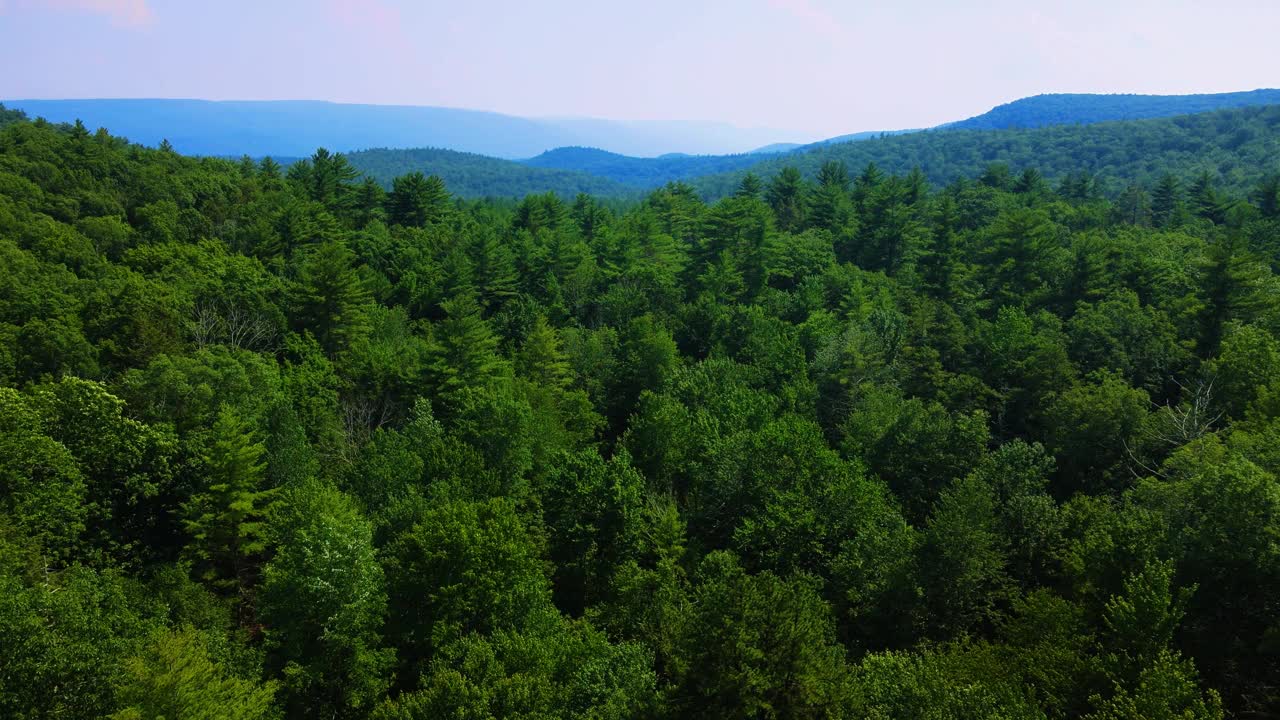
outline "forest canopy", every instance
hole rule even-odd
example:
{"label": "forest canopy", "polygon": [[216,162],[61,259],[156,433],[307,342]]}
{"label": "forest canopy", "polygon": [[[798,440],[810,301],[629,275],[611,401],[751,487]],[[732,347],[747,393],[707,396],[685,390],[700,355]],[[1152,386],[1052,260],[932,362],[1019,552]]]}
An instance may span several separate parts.
{"label": "forest canopy", "polygon": [[[790,166],[813,182],[826,162],[841,162],[854,173],[872,163],[888,174],[905,175],[919,168],[932,190],[979,177],[992,164],[1008,165],[1014,173],[1032,168],[1053,184],[1079,173],[1092,175],[1101,193],[1114,200],[1132,186],[1152,188],[1167,174],[1188,185],[1207,172],[1220,190],[1246,197],[1267,174],[1276,172],[1276,158],[1280,156],[1280,104],[1164,118],[1055,125],[1025,129],[969,129],[969,121],[927,130],[878,135],[844,142],[823,142],[784,153],[714,156],[628,157],[591,148],[558,148],[523,162],[434,149],[378,149],[349,154],[349,163],[387,188],[396,177],[414,172],[441,176],[455,194],[472,199],[484,197],[519,198],[529,194],[556,192],[567,198],[583,192],[603,198],[637,200],[641,190],[655,190],[670,182],[689,182],[703,199],[714,200],[731,195],[748,172],[768,180]],[[1058,118],[1088,118],[1088,113],[1073,105],[1074,115]]]}
{"label": "forest canopy", "polygon": [[[325,149],[294,165],[189,157],[130,144],[103,131],[0,115],[0,701],[0,717],[427,718],[1224,718],[1280,713],[1280,190],[1272,109],[1033,134],[919,134],[840,147],[834,156],[800,155],[771,175],[721,179],[714,203],[676,182],[627,204],[545,193],[506,203],[460,200],[440,177],[408,172],[384,187]],[[948,137],[972,143],[974,156],[934,179],[911,168]],[[1099,173],[1098,157],[1146,157],[1156,145],[1183,164]],[[1242,137],[1229,164],[1185,137],[1201,131]],[[1040,151],[1096,131],[1097,157]],[[1018,162],[974,165],[994,144],[1019,149]],[[900,163],[862,163],[869,147],[901,149]],[[1129,181],[1119,193],[1103,192],[1110,176]]]}

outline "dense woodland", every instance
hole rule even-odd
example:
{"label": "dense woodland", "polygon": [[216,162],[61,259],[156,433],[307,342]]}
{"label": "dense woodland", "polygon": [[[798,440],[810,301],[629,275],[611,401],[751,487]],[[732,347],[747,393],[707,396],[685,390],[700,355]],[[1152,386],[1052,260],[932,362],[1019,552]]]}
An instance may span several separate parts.
{"label": "dense woodland", "polygon": [[1280,104],[1280,89],[1259,89],[1244,92],[1180,95],[1102,94],[1045,94],[1024,98],[998,106],[982,115],[942,126],[960,129],[986,129],[1031,128],[1063,124],[1087,124],[1119,120],[1133,120],[1203,113],[1226,109]]}
{"label": "dense woodland", "polygon": [[750,167],[761,160],[761,156],[775,153],[759,152],[752,154],[720,155],[670,155],[653,158],[636,158],[587,147],[561,147],[522,162],[528,166],[579,171],[618,182],[629,187],[649,189],[661,186],[668,182],[688,180],[700,176],[734,171]]}
{"label": "dense woodland", "polygon": [[795,169],[749,177],[713,204],[673,183],[624,208],[543,194],[510,204],[458,201],[440,179],[408,174],[385,191],[325,150],[296,165],[185,158],[85,129],[12,119],[0,135],[0,716],[8,718],[944,718],[1251,718],[1280,713],[1280,180],[1229,192],[1213,173],[1185,182],[1172,175],[1109,200],[1086,171],[1050,183],[1032,167],[994,165],[935,190],[923,175],[828,162],[811,181]]}
{"label": "dense woodland", "polygon": [[[1151,188],[1167,173],[1189,183],[1203,173],[1209,173],[1221,188],[1242,196],[1249,194],[1264,175],[1275,171],[1276,158],[1280,156],[1280,104],[1162,118],[1000,130],[938,129],[821,147],[811,151],[767,159],[748,170],[766,177],[792,165],[814,181],[825,162],[839,161],[854,169],[874,163],[887,173],[905,174],[919,167],[930,182],[940,186],[975,177],[992,163],[1003,163],[1016,168],[1034,168],[1054,184],[1075,173],[1088,172],[1101,184],[1104,194],[1114,198],[1132,186]],[[729,173],[691,181],[704,196],[719,198],[733,193],[743,173]]]}
{"label": "dense woodland", "polygon": [[550,192],[569,197],[582,193],[604,197],[639,196],[636,192],[614,179],[573,168],[546,167],[474,154],[434,148],[417,149],[373,149],[346,154],[349,164],[364,176],[372,178],[388,190],[396,178],[416,172],[438,176],[448,184],[450,192],[466,198],[520,198],[526,195]]}
{"label": "dense woodland", "polygon": [[[788,153],[754,155],[650,158],[627,157],[588,148],[560,148],[523,163],[445,150],[377,150],[350,154],[350,163],[388,188],[395,177],[414,172],[440,176],[454,193],[465,198],[496,197],[519,198],[527,194],[554,191],[569,198],[580,191],[603,197],[635,200],[638,189],[657,189],[669,181],[688,181],[704,199],[732,196],[747,171],[768,178],[788,167],[795,167],[813,183],[824,164],[836,160],[854,171],[873,163],[888,174],[905,175],[919,168],[934,191],[956,181],[975,179],[995,162],[1017,169],[1034,168],[1055,186],[1070,175],[1089,172],[1102,195],[1113,200],[1137,188],[1151,189],[1168,173],[1188,185],[1207,171],[1220,189],[1245,198],[1266,174],[1275,171],[1276,158],[1280,156],[1280,104],[1166,118],[1003,130],[942,128],[813,145]],[[1077,108],[1077,118],[1089,117]]]}

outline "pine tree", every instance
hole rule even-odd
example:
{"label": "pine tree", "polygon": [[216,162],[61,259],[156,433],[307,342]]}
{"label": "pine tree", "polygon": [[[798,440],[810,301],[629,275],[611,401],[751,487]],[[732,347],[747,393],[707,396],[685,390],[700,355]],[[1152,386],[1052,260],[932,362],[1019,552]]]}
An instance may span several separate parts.
{"label": "pine tree", "polygon": [[354,204],[354,218],[357,227],[364,228],[376,220],[381,220],[385,218],[384,206],[386,193],[378,183],[371,178],[367,178],[356,190]]}
{"label": "pine tree", "polygon": [[1228,206],[1225,200],[1217,190],[1209,173],[1205,171],[1194,182],[1189,191],[1191,210],[1196,216],[1210,221],[1217,225],[1225,223]]}
{"label": "pine tree", "polygon": [[789,166],[783,169],[770,183],[766,192],[766,200],[774,211],[779,229],[787,231],[798,230],[802,228],[807,212],[808,195],[806,185],[798,169]]}
{"label": "pine tree", "polygon": [[393,187],[387,198],[387,217],[390,224],[411,227],[424,227],[429,224],[441,222],[449,215],[451,201],[450,195],[443,181],[436,175],[428,177],[419,171],[396,178],[393,182]]}
{"label": "pine tree", "polygon": [[576,198],[570,214],[572,218],[577,225],[584,240],[593,241],[609,222],[609,212],[593,197],[584,193],[579,193]]}
{"label": "pine tree", "polygon": [[495,233],[486,227],[479,230],[470,246],[471,275],[473,284],[483,304],[492,312],[517,294],[517,278],[513,256],[509,247],[500,241]]}
{"label": "pine tree", "polygon": [[281,176],[281,169],[279,164],[269,156],[263,158],[259,164],[259,169],[260,173],[264,179],[279,179]]}
{"label": "pine tree", "polygon": [[211,444],[204,459],[207,483],[184,507],[185,526],[192,539],[187,550],[199,567],[201,577],[216,587],[237,588],[242,594],[254,584],[257,565],[267,546],[263,520],[275,491],[261,489],[266,467],[264,460],[265,446],[255,435],[254,429],[230,406],[222,406],[213,427]]}
{"label": "pine tree", "polygon": [[836,232],[848,226],[852,218],[852,204],[849,194],[850,179],[845,165],[837,161],[829,161],[822,166],[818,178],[818,185],[811,204],[808,222],[810,226]]}
{"label": "pine tree", "polygon": [[516,360],[516,370],[521,375],[542,386],[562,389],[568,384],[570,376],[570,367],[561,347],[559,336],[555,328],[550,325],[544,316],[539,315],[528,334]]}
{"label": "pine tree", "polygon": [[1137,226],[1144,226],[1149,224],[1151,220],[1151,203],[1148,193],[1139,185],[1131,184],[1125,189],[1117,200],[1115,210],[1120,221]]}
{"label": "pine tree", "polygon": [[1182,222],[1185,209],[1183,202],[1181,185],[1177,178],[1170,174],[1165,174],[1161,179],[1152,194],[1152,220],[1155,226],[1159,228],[1175,227]]}
{"label": "pine tree", "polygon": [[343,243],[332,242],[320,245],[302,264],[294,293],[294,325],[299,332],[310,332],[329,355],[333,356],[347,349],[353,341],[364,334],[368,328],[367,313],[370,297],[353,266],[355,256]]}
{"label": "pine tree", "polygon": [[1258,184],[1253,194],[1253,198],[1257,204],[1259,210],[1265,218],[1273,219],[1280,218],[1280,174],[1272,174],[1263,178]]}
{"label": "pine tree", "polygon": [[467,388],[482,386],[501,372],[503,363],[497,353],[497,339],[481,315],[479,306],[471,294],[462,294],[441,304],[447,317],[436,325],[428,363],[428,370],[436,392],[443,401],[442,406],[448,410],[453,398]]}
{"label": "pine tree", "polygon": [[869,163],[854,181],[851,195],[854,202],[855,209],[860,216],[866,214],[873,197],[878,194],[888,180],[883,172],[873,163]]}
{"label": "pine tree", "polygon": [[349,184],[359,176],[358,172],[343,155],[330,153],[326,148],[319,148],[310,159],[309,171],[306,175],[305,187],[310,198],[323,204],[333,212],[338,213],[349,207],[353,187]]}
{"label": "pine tree", "polygon": [[1046,189],[1043,177],[1039,171],[1034,168],[1027,168],[1020,174],[1013,187],[1014,192],[1020,194],[1033,195],[1041,193]]}
{"label": "pine tree", "polygon": [[752,172],[746,172],[734,193],[734,197],[747,198],[759,198],[763,190],[763,185],[758,175]]}
{"label": "pine tree", "polygon": [[193,720],[255,720],[274,717],[272,702],[275,687],[273,682],[262,685],[238,676],[210,658],[206,647],[210,642],[190,628],[158,634],[141,655],[123,660],[118,700],[125,708],[110,716],[110,720],[148,720],[158,718]]}
{"label": "pine tree", "polygon": [[836,160],[831,160],[823,164],[819,171],[817,179],[820,186],[831,187],[847,192],[849,190],[850,180],[847,168],[844,163]]}
{"label": "pine tree", "polygon": [[516,215],[513,225],[516,229],[527,230],[535,236],[544,231],[554,231],[560,228],[569,215],[562,200],[553,191],[538,195],[527,195],[519,204],[516,209]]}
{"label": "pine tree", "polygon": [[1227,323],[1231,320],[1249,321],[1265,311],[1276,307],[1278,302],[1273,293],[1268,292],[1270,273],[1264,264],[1247,250],[1243,237],[1234,229],[1225,232],[1207,248],[1201,267],[1201,297],[1204,305],[1201,317],[1200,355],[1207,358],[1217,352]]}

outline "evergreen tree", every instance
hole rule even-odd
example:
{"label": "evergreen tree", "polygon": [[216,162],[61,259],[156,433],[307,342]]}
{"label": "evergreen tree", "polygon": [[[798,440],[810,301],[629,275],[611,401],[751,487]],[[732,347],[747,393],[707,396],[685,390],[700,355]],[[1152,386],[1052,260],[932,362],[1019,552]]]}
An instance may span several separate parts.
{"label": "evergreen tree", "polygon": [[449,409],[459,394],[468,388],[481,387],[500,374],[503,369],[503,362],[497,354],[497,339],[482,316],[473,296],[462,294],[442,304],[446,317],[435,326],[428,358],[428,371],[431,382],[445,409]]}
{"label": "evergreen tree", "polygon": [[356,227],[363,228],[378,220],[382,220],[385,216],[384,208],[386,195],[381,186],[371,178],[366,178],[364,182],[354,191],[353,214]]}
{"label": "evergreen tree", "polygon": [[1237,230],[1225,230],[1206,249],[1200,264],[1202,309],[1199,351],[1203,358],[1216,353],[1228,321],[1235,319],[1248,322],[1267,310],[1280,306],[1280,302],[1270,290],[1272,278],[1268,270],[1245,246],[1243,239]]}
{"label": "evergreen tree", "polygon": [[779,230],[796,231],[801,229],[808,211],[808,188],[797,168],[787,166],[770,181],[765,194],[767,202],[774,212]]}
{"label": "evergreen tree", "polygon": [[734,197],[753,198],[759,198],[763,190],[763,184],[758,175],[752,172],[747,172],[742,178],[738,186],[734,192]]}
{"label": "evergreen tree", "polygon": [[1181,184],[1176,177],[1171,174],[1165,174],[1160,180],[1152,194],[1151,206],[1152,210],[1152,220],[1155,226],[1159,228],[1175,227],[1182,222],[1185,209]]}
{"label": "evergreen tree", "polygon": [[1212,179],[1208,172],[1203,172],[1194,182],[1189,191],[1190,204],[1193,212],[1196,216],[1210,221],[1217,225],[1225,223],[1228,206],[1216,188]]}
{"label": "evergreen tree", "polygon": [[216,587],[237,589],[244,596],[256,582],[257,567],[267,548],[267,536],[263,520],[276,492],[262,487],[266,466],[263,458],[266,448],[255,436],[254,430],[231,406],[222,406],[212,429],[212,437],[204,458],[204,484],[183,507],[184,523],[192,539],[187,552],[198,564],[200,576]]}
{"label": "evergreen tree", "polygon": [[472,282],[479,298],[490,311],[495,311],[517,295],[517,287],[518,283],[513,256],[509,247],[499,239],[495,233],[486,228],[478,231],[469,249]]}
{"label": "evergreen tree", "polygon": [[387,215],[389,224],[420,228],[444,220],[450,211],[450,196],[442,180],[437,176],[433,175],[429,177],[420,172],[414,172],[396,179],[387,198]]}
{"label": "evergreen tree", "polygon": [[545,317],[540,315],[536,319],[525,340],[516,359],[516,372],[542,386],[552,388],[563,389],[570,381],[571,369],[563,352],[558,334],[553,326],[549,325]]}
{"label": "evergreen tree", "polygon": [[368,330],[368,309],[370,297],[354,267],[355,256],[343,243],[324,243],[311,252],[302,262],[295,285],[293,323],[296,330],[311,333],[330,356],[344,351]]}
{"label": "evergreen tree", "polygon": [[1270,219],[1280,218],[1280,173],[1273,173],[1263,178],[1258,184],[1253,193],[1252,197],[1263,217]]}
{"label": "evergreen tree", "polygon": [[818,175],[818,186],[813,195],[808,220],[810,226],[824,229],[835,234],[848,227],[852,219],[852,204],[849,194],[850,181],[845,166],[837,161],[832,161],[823,165]]}
{"label": "evergreen tree", "polygon": [[188,720],[265,720],[274,716],[272,704],[275,683],[262,685],[236,676],[210,658],[205,646],[208,641],[191,628],[159,634],[141,655],[126,660],[119,694],[123,709],[109,716],[109,720],[147,720],[163,718],[181,718]]}

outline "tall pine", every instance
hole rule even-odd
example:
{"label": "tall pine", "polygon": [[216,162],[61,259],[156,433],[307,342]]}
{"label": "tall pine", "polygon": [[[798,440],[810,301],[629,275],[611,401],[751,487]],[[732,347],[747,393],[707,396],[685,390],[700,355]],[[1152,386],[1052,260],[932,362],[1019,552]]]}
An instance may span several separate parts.
{"label": "tall pine", "polygon": [[204,458],[206,484],[183,506],[184,524],[191,538],[187,551],[202,579],[219,588],[240,590],[241,595],[252,587],[256,579],[257,568],[267,547],[263,519],[274,496],[274,491],[262,488],[266,465],[263,458],[266,450],[250,425],[230,406],[223,405],[213,426],[210,444]]}

